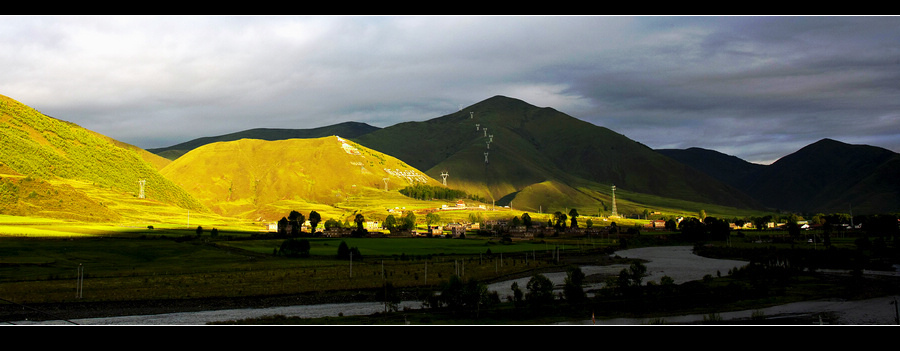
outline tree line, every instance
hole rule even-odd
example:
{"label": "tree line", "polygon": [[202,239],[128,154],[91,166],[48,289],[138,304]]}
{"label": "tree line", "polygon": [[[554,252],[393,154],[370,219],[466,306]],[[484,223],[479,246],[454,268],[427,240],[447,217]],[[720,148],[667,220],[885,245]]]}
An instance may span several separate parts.
{"label": "tree line", "polygon": [[463,191],[449,188],[417,183],[413,185],[405,187],[399,190],[400,193],[408,197],[420,200],[429,200],[434,199],[447,200],[451,200],[463,198],[467,198],[467,194]]}

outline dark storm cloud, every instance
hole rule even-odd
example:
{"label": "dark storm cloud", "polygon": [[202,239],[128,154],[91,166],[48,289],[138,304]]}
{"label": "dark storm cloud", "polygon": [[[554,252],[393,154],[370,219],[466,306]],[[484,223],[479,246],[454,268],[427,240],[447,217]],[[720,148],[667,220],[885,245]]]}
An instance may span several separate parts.
{"label": "dark storm cloud", "polygon": [[546,106],[611,129],[654,148],[707,147],[756,162],[770,162],[824,137],[900,150],[900,41],[900,21],[894,17],[418,17],[296,17],[292,16],[248,17],[48,17],[12,16],[0,22],[0,62],[4,69],[0,92],[48,114],[146,148],[166,146],[195,138],[259,127],[312,128],[345,121],[360,121],[383,127],[405,121],[436,118],[495,95],[515,97],[538,106]]}

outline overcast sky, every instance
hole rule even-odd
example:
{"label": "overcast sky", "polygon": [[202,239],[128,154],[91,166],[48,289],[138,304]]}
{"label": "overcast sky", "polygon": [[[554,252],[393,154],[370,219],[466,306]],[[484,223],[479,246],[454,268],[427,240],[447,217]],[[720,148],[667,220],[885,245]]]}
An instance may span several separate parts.
{"label": "overcast sky", "polygon": [[900,152],[900,17],[590,17],[331,16],[93,17],[0,16],[0,93],[50,115],[144,148],[164,147],[197,138],[256,128],[314,128],[346,121],[364,122],[379,127],[440,117],[499,94],[544,107],[551,107],[572,116],[611,129],[655,149],[699,147],[712,149],[756,163],[769,163],[825,137],[853,144],[869,144]]}

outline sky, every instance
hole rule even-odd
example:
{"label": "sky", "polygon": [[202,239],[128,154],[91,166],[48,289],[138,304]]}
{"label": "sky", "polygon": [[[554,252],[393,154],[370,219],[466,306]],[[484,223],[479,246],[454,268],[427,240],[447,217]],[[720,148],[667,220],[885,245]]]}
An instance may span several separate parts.
{"label": "sky", "polygon": [[0,16],[0,92],[41,112],[143,148],[165,147],[197,138],[257,128],[315,128],[353,120],[382,128],[405,121],[422,121],[450,114],[496,95],[510,96],[540,107],[550,107],[571,116],[610,129],[654,149],[702,147],[765,165],[826,137],[851,144],[869,144],[900,153],[900,17],[886,16],[849,17],[845,16],[397,16]]}

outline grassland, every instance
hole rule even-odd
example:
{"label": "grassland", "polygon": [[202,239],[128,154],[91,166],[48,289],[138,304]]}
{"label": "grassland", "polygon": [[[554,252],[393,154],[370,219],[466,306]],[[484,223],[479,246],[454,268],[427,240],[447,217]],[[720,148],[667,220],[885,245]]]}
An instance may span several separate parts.
{"label": "grassland", "polygon": [[[312,257],[304,259],[274,256],[273,251],[283,239],[250,238],[256,233],[223,230],[217,239],[185,229],[141,229],[86,227],[51,222],[33,221],[12,224],[6,217],[7,226],[28,226],[29,237],[0,237],[0,288],[4,300],[26,305],[55,303],[116,302],[159,300],[183,301],[193,299],[279,296],[379,288],[386,280],[399,287],[436,286],[454,274],[480,279],[487,279],[555,265],[551,259],[552,243],[519,243],[503,245],[488,239],[342,239],[312,238]],[[344,240],[363,254],[351,262],[336,259],[337,247]],[[76,298],[76,273],[79,266],[84,268],[83,297]],[[578,244],[563,245],[570,251],[578,250]]]}

